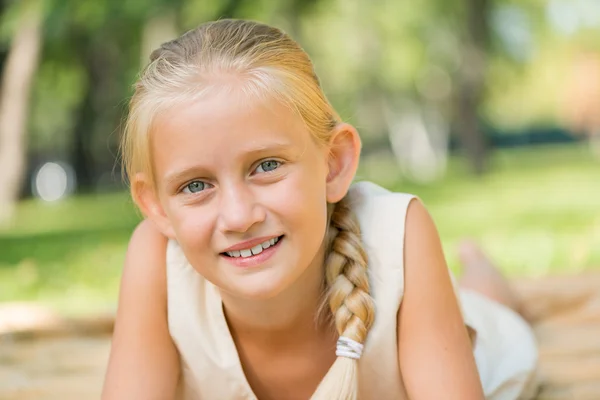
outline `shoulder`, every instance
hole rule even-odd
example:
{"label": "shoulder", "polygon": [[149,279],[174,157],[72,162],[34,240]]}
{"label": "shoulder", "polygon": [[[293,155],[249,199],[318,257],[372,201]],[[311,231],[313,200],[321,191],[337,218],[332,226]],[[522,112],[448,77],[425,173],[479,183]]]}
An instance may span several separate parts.
{"label": "shoulder", "polygon": [[168,240],[150,220],[145,219],[138,224],[133,233],[128,248],[128,253],[130,252],[137,253],[138,247],[147,247],[150,245],[158,246],[164,250],[166,250],[166,246]]}
{"label": "shoulder", "polygon": [[121,292],[132,290],[136,292],[141,291],[153,293],[156,298],[164,302],[166,307],[166,274],[167,250],[169,241],[150,220],[145,219],[138,224],[133,233],[130,239],[126,254],[122,279],[122,285]]}
{"label": "shoulder", "polygon": [[155,226],[150,220],[144,220],[137,226],[132,235],[128,247],[123,272],[121,294],[125,296],[125,292],[131,290],[137,292],[137,291],[150,292],[161,300],[166,290],[166,257],[168,240]]}
{"label": "shoulder", "polygon": [[148,266],[151,270],[158,269],[164,269],[166,262],[166,256],[168,240],[150,220],[142,220],[135,229],[129,242],[126,256],[125,269],[125,274],[129,270],[136,270],[142,268],[147,272],[151,272],[144,265]]}
{"label": "shoulder", "polygon": [[[435,223],[429,211],[420,199],[414,196],[412,201],[407,205],[406,220],[405,224],[406,228],[405,240],[406,244],[414,244],[418,243],[433,246],[439,242],[439,237]],[[420,243],[424,240],[425,238],[425,243]]]}
{"label": "shoulder", "polygon": [[445,259],[442,245],[438,231],[434,221],[430,213],[421,200],[417,198],[409,203],[406,214],[404,241],[404,262],[406,282],[407,286],[412,281],[419,285],[432,284],[431,279],[440,280],[449,280],[449,273]]}
{"label": "shoulder", "polygon": [[349,192],[350,201],[354,210],[362,224],[367,224],[380,217],[390,218],[398,223],[398,217],[402,218],[402,227],[408,207],[411,201],[417,197],[408,193],[390,191],[372,182],[366,181],[361,181],[353,184]]}
{"label": "shoulder", "polygon": [[127,251],[123,273],[110,357],[103,393],[103,399],[123,398],[168,398],[173,396],[179,372],[177,352],[169,334],[167,318],[166,275],[166,250],[168,241],[151,222],[145,220],[139,224],[133,233]]}
{"label": "shoulder", "polygon": [[152,294],[156,300],[163,302],[166,307],[166,256],[168,239],[156,228],[152,222],[148,220],[144,220],[137,226],[132,235],[127,250],[124,266],[121,287],[121,299],[130,297],[140,299],[139,295]]}

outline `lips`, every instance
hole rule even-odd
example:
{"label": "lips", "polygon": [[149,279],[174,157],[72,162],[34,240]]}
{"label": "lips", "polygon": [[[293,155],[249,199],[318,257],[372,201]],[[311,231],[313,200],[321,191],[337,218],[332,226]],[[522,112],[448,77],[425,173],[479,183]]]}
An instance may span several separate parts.
{"label": "lips", "polygon": [[[234,250],[224,252],[220,254],[227,262],[237,267],[246,268],[254,268],[266,265],[267,261],[277,253],[285,236],[282,236],[271,238],[260,243],[248,249]],[[274,245],[271,245],[271,241],[273,241]]]}
{"label": "lips", "polygon": [[245,258],[262,253],[262,251],[267,249],[272,246],[276,245],[283,236],[268,239],[261,243],[255,245],[255,246],[243,249],[224,252],[225,255],[236,258],[241,257]]}

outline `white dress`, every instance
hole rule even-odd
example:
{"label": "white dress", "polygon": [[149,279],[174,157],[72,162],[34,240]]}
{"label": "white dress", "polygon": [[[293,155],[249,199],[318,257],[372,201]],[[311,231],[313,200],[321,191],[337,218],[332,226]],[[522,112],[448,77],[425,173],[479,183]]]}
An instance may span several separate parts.
{"label": "white dress", "polygon": [[[406,399],[398,362],[397,335],[397,315],[404,291],[403,252],[405,220],[408,206],[414,196],[401,193],[392,193],[372,183],[362,182],[353,185],[349,194],[352,206],[361,226],[362,238],[369,261],[369,277],[376,310],[375,322],[368,335],[363,354],[359,362],[360,400]],[[182,377],[179,387],[178,399],[244,399],[253,400],[257,399],[245,377],[234,342],[227,326],[218,289],[193,269],[175,240],[170,241],[167,252],[168,328],[181,357]],[[537,360],[537,348],[533,332],[526,322],[515,312],[474,292],[457,290],[465,322],[476,331],[474,354],[486,397],[490,400],[512,400],[532,398],[536,385],[535,375]]]}

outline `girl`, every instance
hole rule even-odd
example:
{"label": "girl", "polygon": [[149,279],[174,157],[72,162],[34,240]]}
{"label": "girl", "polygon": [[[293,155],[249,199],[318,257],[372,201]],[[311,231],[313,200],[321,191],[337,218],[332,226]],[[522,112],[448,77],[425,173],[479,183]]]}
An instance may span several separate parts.
{"label": "girl", "polygon": [[134,233],[127,253],[110,360],[103,395],[104,399],[424,399],[515,399],[526,396],[537,357],[531,329],[509,306],[511,299],[504,282],[487,266],[467,270],[465,284],[476,291],[454,290],[434,224],[421,202],[408,194],[395,194],[369,183],[351,184],[359,161],[360,141],[356,128],[342,122],[325,97],[308,56],[292,39],[278,29],[250,21],[224,20],[205,24],[156,49],[136,86],[123,143],[124,162],[134,200],[146,217]]}

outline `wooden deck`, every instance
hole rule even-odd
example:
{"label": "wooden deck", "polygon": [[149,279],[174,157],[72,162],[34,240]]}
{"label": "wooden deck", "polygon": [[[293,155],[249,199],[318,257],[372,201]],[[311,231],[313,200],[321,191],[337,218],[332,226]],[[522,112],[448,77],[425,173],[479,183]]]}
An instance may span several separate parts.
{"label": "wooden deck", "polygon": [[[31,321],[21,320],[9,327],[6,316],[10,311],[0,309],[0,400],[99,399],[104,371],[108,357],[112,321],[111,317],[67,323],[57,320],[40,310],[30,309],[31,313],[38,314]],[[540,349],[539,379],[541,383],[538,396],[538,400],[600,400],[600,273],[568,277],[558,277],[515,282],[517,289],[525,303],[539,341]],[[19,324],[21,333],[5,333],[10,329],[14,330]]]}
{"label": "wooden deck", "polygon": [[516,282],[515,286],[522,297],[532,320],[540,348],[540,356],[539,375],[541,383],[538,399],[549,400],[567,399],[580,400],[600,400],[600,273],[576,276],[547,278],[541,280]]}

